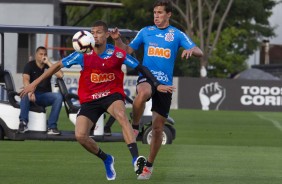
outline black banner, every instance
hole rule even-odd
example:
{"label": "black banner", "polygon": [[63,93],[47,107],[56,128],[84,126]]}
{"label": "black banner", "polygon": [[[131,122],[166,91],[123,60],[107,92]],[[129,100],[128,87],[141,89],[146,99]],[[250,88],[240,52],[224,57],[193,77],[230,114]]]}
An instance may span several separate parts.
{"label": "black banner", "polygon": [[282,81],[254,80],[225,79],[214,79],[192,78],[182,77],[179,78],[178,91],[178,108],[198,109],[207,110],[236,110],[245,111],[243,110],[252,111],[282,111]]}

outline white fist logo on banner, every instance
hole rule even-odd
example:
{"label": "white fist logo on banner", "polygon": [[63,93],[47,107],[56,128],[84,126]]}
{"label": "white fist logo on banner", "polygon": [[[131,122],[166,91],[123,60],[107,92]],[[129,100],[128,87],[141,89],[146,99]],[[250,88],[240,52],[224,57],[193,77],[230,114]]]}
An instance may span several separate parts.
{"label": "white fist logo on banner", "polygon": [[206,85],[201,87],[199,92],[199,96],[202,107],[202,110],[218,110],[219,108],[219,107],[225,98],[226,96],[226,92],[225,88],[224,88],[217,83],[219,82],[215,82],[207,84]]}

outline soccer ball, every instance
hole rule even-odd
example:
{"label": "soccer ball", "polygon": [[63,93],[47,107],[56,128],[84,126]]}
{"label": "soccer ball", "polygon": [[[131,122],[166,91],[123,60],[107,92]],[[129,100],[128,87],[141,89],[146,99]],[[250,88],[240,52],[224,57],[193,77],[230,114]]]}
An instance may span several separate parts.
{"label": "soccer ball", "polygon": [[83,53],[87,53],[91,51],[94,47],[95,45],[95,41],[93,36],[90,32],[82,30],[82,31],[75,33],[72,39],[72,44],[75,51]]}

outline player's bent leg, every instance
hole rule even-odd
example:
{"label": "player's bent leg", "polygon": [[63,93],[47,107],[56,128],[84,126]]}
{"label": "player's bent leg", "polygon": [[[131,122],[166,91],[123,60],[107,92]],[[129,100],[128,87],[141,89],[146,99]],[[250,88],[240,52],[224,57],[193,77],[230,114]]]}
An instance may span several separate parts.
{"label": "player's bent leg", "polygon": [[157,113],[155,112],[153,112],[153,116],[152,133],[152,138],[150,146],[150,153],[148,159],[148,160],[150,163],[154,163],[156,157],[159,151],[162,144],[163,136],[163,131],[165,122],[165,118]]}
{"label": "player's bent leg", "polygon": [[[155,112],[153,112],[153,116],[152,133],[152,138],[150,146],[150,151],[148,159],[148,162],[153,163],[154,163],[156,157],[158,153],[162,143],[163,138],[163,134],[162,136],[165,120],[165,118],[157,113]],[[144,167],[141,174],[136,178],[139,180],[146,180],[150,179],[151,176],[153,171],[153,167],[144,166]]]}
{"label": "player's bent leg", "polygon": [[120,125],[122,129],[123,136],[126,143],[129,144],[135,142],[136,142],[135,136],[134,136],[132,127],[131,126],[129,122],[128,118],[126,114],[126,111],[124,103],[122,100],[115,100],[117,101],[113,102],[107,110],[118,122]]}
{"label": "player's bent leg", "polygon": [[133,130],[126,115],[125,110],[124,102],[120,100],[116,100],[118,101],[113,102],[109,108],[108,107],[108,111],[112,116],[116,117],[115,118],[119,123],[121,125],[124,139],[128,146],[131,154],[133,158],[132,165],[133,163],[135,173],[138,175],[141,174],[142,170],[146,163],[146,158],[143,156],[138,156],[138,150],[135,137],[133,133]]}
{"label": "player's bent leg", "polygon": [[[91,138],[89,136],[90,129],[92,128],[93,124],[87,117],[81,115],[79,116],[78,116],[76,120],[75,133],[76,140],[88,151],[93,154],[97,155],[98,151],[99,153],[99,148],[96,142]],[[108,154],[106,160],[104,160],[104,165],[106,172],[106,176],[107,180],[115,180],[116,176],[116,173],[114,167],[114,157]]]}
{"label": "player's bent leg", "polygon": [[75,133],[76,140],[88,151],[91,153],[96,154],[98,153],[99,149],[99,148],[96,142],[91,138],[89,136],[90,129],[92,128],[93,124],[87,117],[81,115],[79,116],[78,116],[76,120]]}
{"label": "player's bent leg", "polygon": [[132,124],[134,125],[138,125],[143,114],[145,107],[146,101],[151,97],[152,93],[151,86],[149,83],[145,82],[144,82],[137,85],[137,93],[136,98],[135,96],[132,106],[133,104],[133,120]]}

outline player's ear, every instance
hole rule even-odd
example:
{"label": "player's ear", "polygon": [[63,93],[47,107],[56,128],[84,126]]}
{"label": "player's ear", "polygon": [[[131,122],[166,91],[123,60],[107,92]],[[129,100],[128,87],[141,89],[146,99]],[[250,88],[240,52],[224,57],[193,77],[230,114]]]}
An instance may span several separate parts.
{"label": "player's ear", "polygon": [[172,13],[173,12],[168,12],[167,14],[169,18],[171,17]]}

